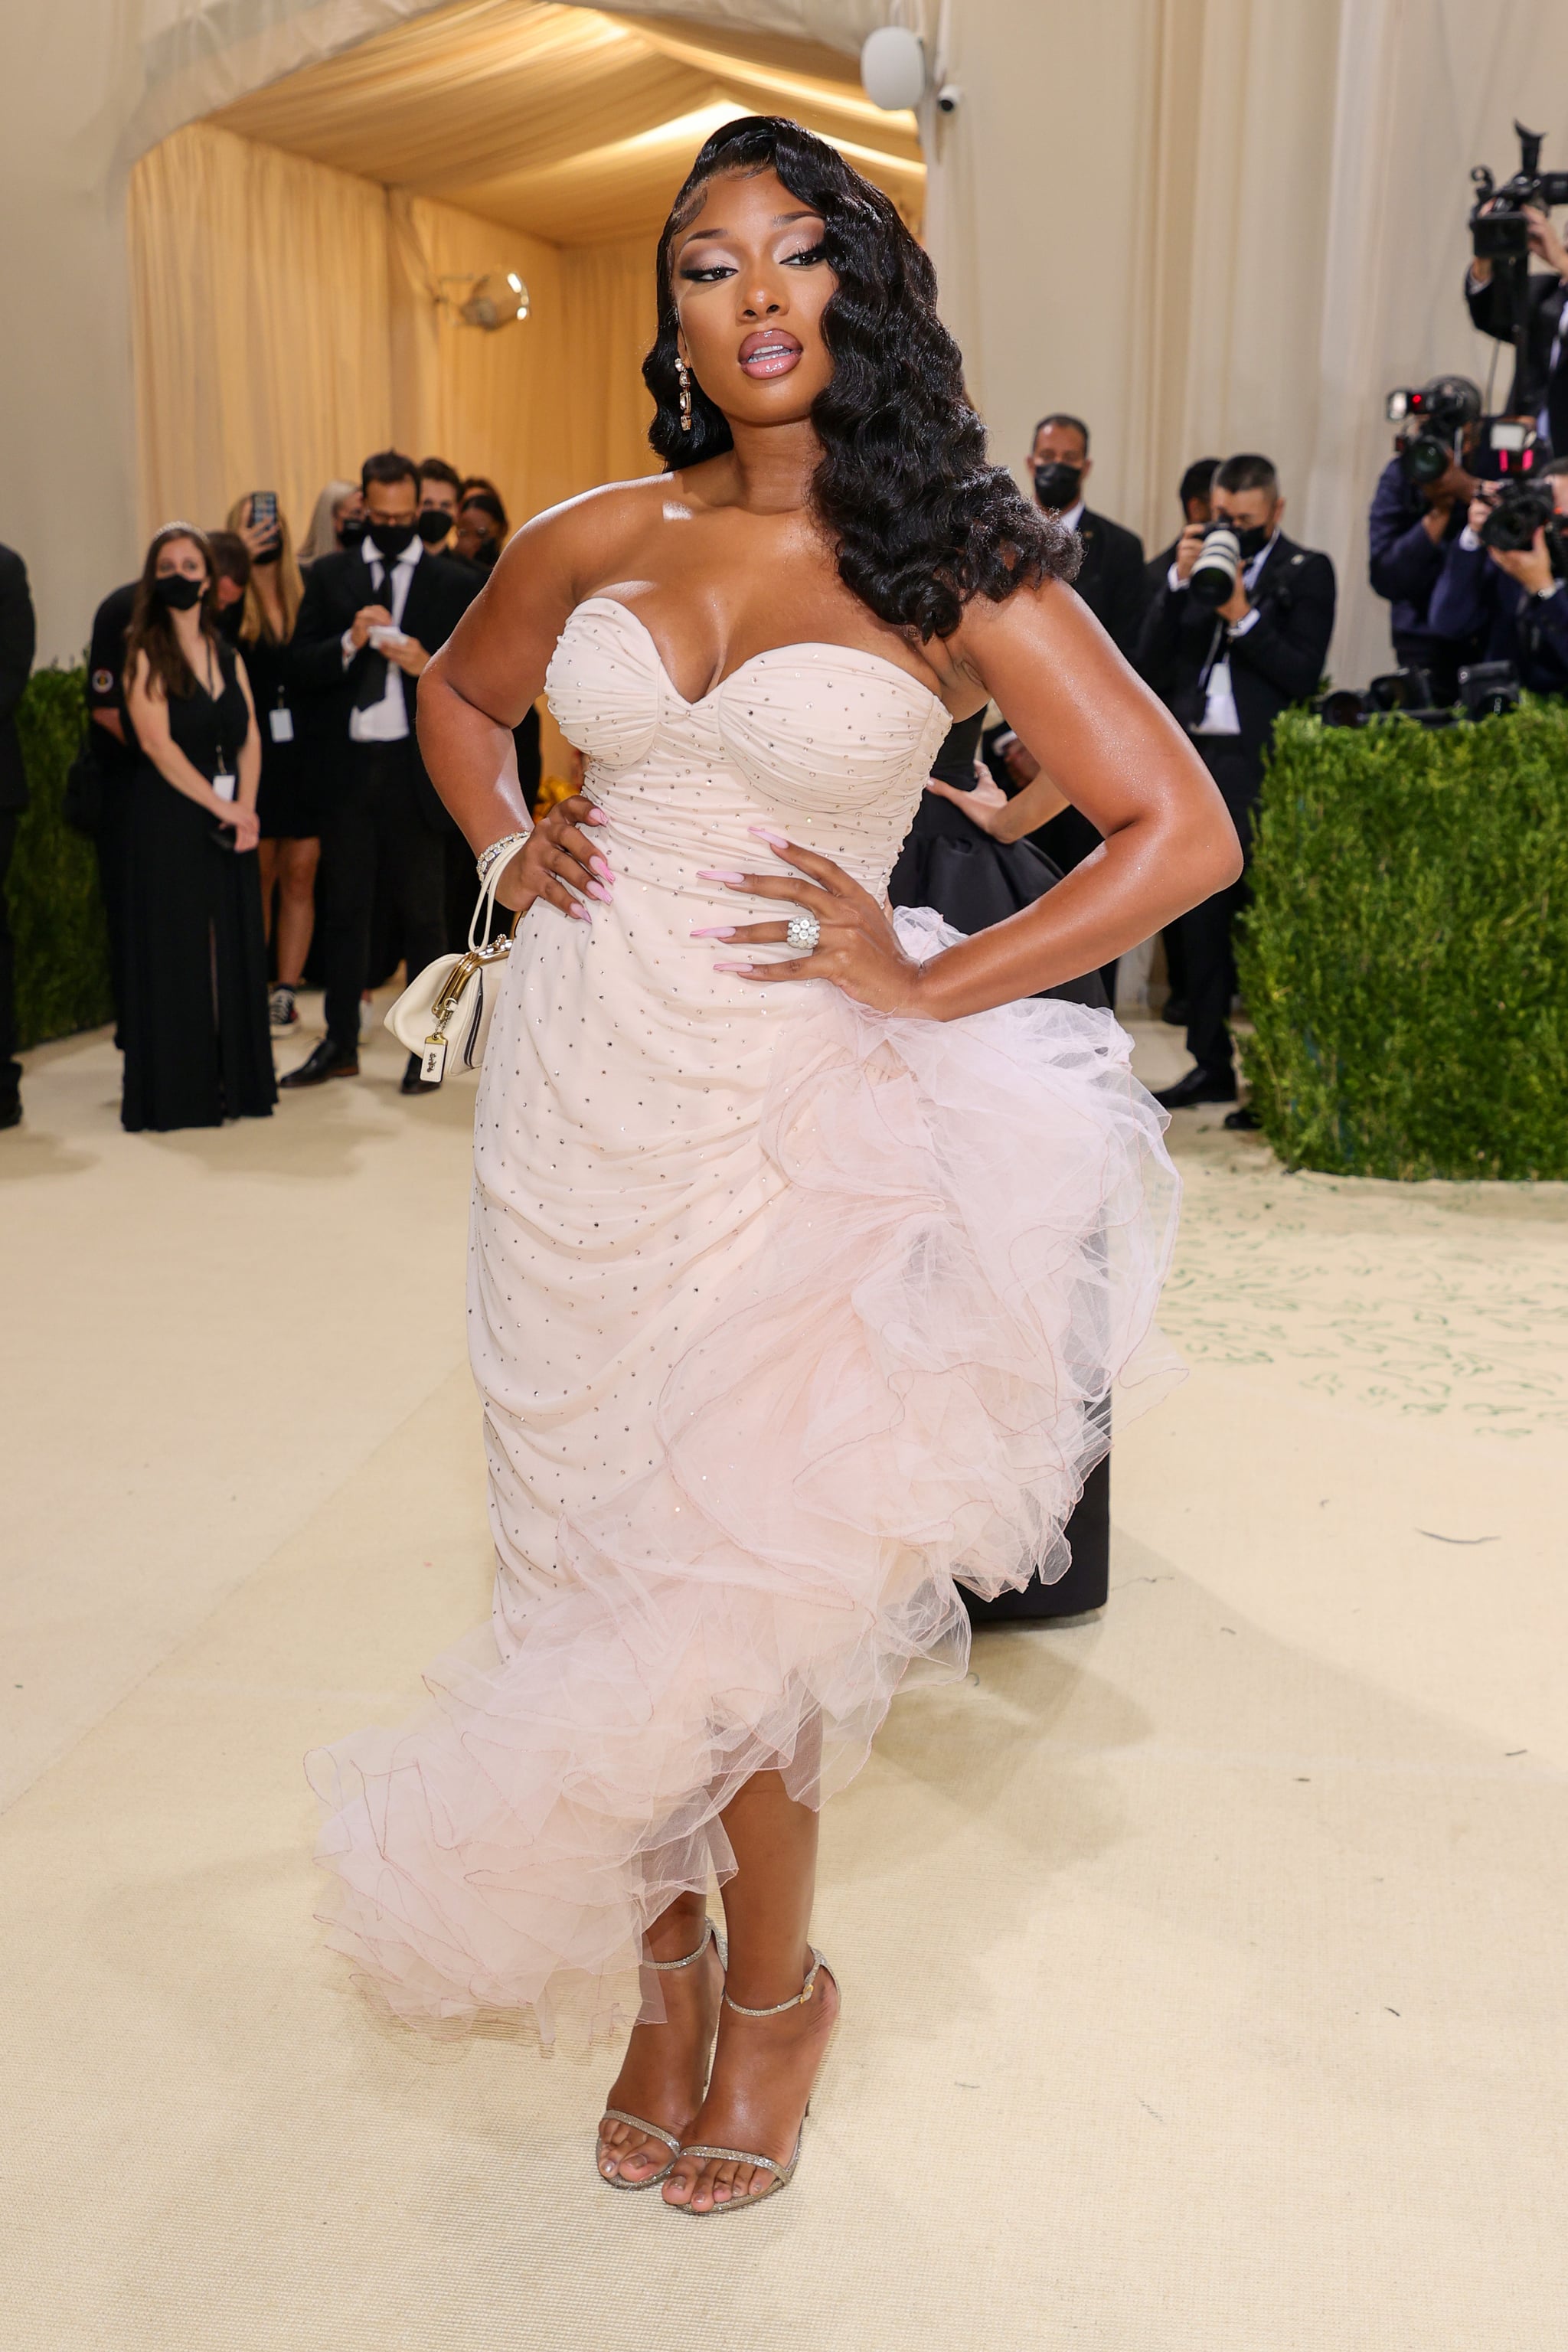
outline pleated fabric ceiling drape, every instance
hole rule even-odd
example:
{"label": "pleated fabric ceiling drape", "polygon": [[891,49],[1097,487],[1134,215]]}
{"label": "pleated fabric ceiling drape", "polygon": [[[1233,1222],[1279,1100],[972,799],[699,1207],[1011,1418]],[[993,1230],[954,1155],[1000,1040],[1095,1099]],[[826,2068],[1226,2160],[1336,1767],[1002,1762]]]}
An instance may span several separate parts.
{"label": "pleated fabric ceiling drape", "polygon": [[[650,410],[637,371],[653,332],[652,242],[569,248],[202,123],[179,131],[139,161],[131,177],[129,234],[142,530],[145,535],[174,515],[213,525],[245,491],[273,488],[299,534],[325,480],[355,474],[368,451],[393,444],[494,478],[515,521],[595,482],[658,470],[645,436]],[[462,324],[433,298],[439,283],[500,266],[516,269],[531,290],[531,318],[491,334]]]}

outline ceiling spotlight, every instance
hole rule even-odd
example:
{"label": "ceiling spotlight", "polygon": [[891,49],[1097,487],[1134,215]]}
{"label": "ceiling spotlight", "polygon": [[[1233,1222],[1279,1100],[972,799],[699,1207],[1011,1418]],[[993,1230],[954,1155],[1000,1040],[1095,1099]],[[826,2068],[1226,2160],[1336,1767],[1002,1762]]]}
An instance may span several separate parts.
{"label": "ceiling spotlight", "polygon": [[490,332],[529,317],[531,305],[526,283],[515,270],[496,269],[473,277],[443,277],[440,286],[467,289],[465,293],[443,296],[464,323]]}
{"label": "ceiling spotlight", "polygon": [[928,82],[923,42],[914,31],[890,24],[870,32],[861,49],[860,76],[866,94],[879,110],[893,111],[915,108],[924,95]]}

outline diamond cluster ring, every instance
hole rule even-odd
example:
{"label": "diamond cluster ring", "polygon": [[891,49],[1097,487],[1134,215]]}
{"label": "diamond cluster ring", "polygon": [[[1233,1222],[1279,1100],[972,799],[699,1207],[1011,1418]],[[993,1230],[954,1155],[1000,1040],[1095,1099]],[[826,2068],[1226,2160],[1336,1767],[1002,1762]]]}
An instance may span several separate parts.
{"label": "diamond cluster ring", "polygon": [[817,916],[808,911],[802,911],[793,915],[786,925],[786,940],[791,947],[805,950],[808,952],[815,950],[820,942],[821,928]]}

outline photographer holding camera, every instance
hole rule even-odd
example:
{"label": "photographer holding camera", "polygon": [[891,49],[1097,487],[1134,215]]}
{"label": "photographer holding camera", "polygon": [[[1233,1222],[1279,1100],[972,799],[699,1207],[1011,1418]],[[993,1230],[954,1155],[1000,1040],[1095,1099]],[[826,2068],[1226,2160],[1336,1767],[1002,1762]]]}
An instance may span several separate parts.
{"label": "photographer holding camera", "polygon": [[[1543,135],[1514,121],[1521,150],[1521,169],[1499,187],[1489,167],[1476,166],[1469,174],[1478,197],[1469,216],[1473,258],[1466,280],[1467,303],[1476,329],[1515,347],[1515,372],[1507,404],[1510,415],[1532,417],[1542,437],[1562,455],[1568,452],[1568,250],[1551,222],[1552,207],[1568,204],[1568,173],[1541,170]],[[1545,262],[1547,273],[1530,272],[1531,258]]]}
{"label": "photographer holding camera", "polygon": [[1448,548],[1458,539],[1477,485],[1465,462],[1483,404],[1479,388],[1463,377],[1440,377],[1405,399],[1420,403],[1397,436],[1396,453],[1381,474],[1369,513],[1369,577],[1373,592],[1389,602],[1392,646],[1396,665],[1424,671],[1436,705],[1449,705],[1458,698],[1459,666],[1480,658],[1480,639],[1473,634],[1456,640],[1434,625],[1430,608]]}
{"label": "photographer holding camera", "polygon": [[1568,595],[1563,584],[1568,563],[1563,520],[1568,517],[1568,456],[1552,461],[1535,480],[1504,485],[1480,483],[1468,510],[1466,525],[1447,553],[1430,609],[1434,625],[1475,635],[1482,646],[1481,659],[1510,662],[1526,689],[1542,694],[1568,695]]}
{"label": "photographer holding camera", "polygon": [[[1265,756],[1279,712],[1313,693],[1321,677],[1334,621],[1336,589],[1331,559],[1289,541],[1280,530],[1285,505],[1272,462],[1260,455],[1227,458],[1213,477],[1213,522],[1188,525],[1140,635],[1138,667],[1189,733],[1225,798],[1245,852],[1248,851]],[[1230,928],[1246,897],[1246,877],[1180,919],[1189,1005],[1186,1042],[1195,1066],[1155,1098],[1171,1109],[1237,1098],[1233,1051],[1226,1018],[1235,979]],[[1251,1114],[1240,1110],[1226,1124],[1252,1125]]]}
{"label": "photographer holding camera", "polygon": [[1524,233],[1530,255],[1547,264],[1547,272],[1531,272],[1525,286],[1523,350],[1518,350],[1513,299],[1506,269],[1500,271],[1490,257],[1474,257],[1466,277],[1466,298],[1473,325],[1497,341],[1516,344],[1515,373],[1506,406],[1510,414],[1533,416],[1541,435],[1556,449],[1568,454],[1568,249],[1541,205],[1522,207]]}

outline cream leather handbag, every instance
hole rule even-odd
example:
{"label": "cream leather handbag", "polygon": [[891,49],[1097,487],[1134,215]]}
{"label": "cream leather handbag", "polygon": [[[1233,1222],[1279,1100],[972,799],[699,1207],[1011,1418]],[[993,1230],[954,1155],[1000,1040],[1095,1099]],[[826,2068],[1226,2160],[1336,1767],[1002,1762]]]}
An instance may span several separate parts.
{"label": "cream leather handbag", "polygon": [[409,1053],[420,1055],[422,1082],[437,1086],[446,1073],[448,1053],[456,1047],[465,1067],[478,1067],[482,1058],[501,970],[509,955],[519,918],[514,916],[508,929],[492,939],[496,892],[501,875],[525,844],[526,835],[492,866],[480,892],[469,929],[467,952],[433,961],[405,988],[385,1014],[384,1026]]}

